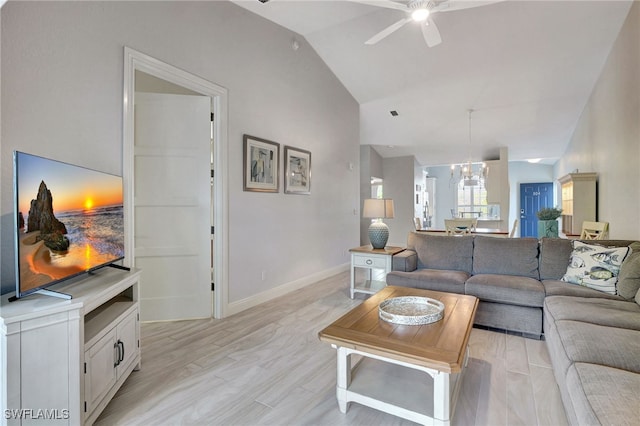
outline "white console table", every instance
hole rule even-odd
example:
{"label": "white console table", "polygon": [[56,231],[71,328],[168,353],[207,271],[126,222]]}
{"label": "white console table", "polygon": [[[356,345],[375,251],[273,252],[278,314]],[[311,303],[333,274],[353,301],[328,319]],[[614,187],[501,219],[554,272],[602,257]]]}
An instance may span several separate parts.
{"label": "white console table", "polygon": [[2,409],[2,425],[92,424],[131,372],[140,366],[139,288],[140,272],[103,268],[91,274],[53,286],[54,290],[73,295],[70,301],[47,296],[33,294],[13,302],[8,302],[9,294],[2,296],[0,318],[0,405]]}

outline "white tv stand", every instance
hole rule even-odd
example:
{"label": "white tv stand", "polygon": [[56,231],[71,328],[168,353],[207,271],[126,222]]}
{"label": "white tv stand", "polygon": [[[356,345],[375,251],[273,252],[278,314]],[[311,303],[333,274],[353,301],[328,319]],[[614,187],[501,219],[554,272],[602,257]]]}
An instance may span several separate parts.
{"label": "white tv stand", "polygon": [[104,268],[91,274],[54,286],[53,289],[72,295],[71,301],[34,294],[10,303],[9,294],[2,297],[0,316],[0,388],[1,424],[16,425],[39,424],[92,424],[131,372],[140,367],[139,287],[140,271],[126,271]]}

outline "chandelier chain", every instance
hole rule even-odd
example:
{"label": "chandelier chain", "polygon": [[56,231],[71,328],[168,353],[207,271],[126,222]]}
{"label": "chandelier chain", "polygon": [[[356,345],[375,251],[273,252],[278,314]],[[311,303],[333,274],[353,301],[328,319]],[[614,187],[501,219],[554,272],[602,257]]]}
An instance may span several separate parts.
{"label": "chandelier chain", "polygon": [[[471,124],[472,114],[474,111],[471,107],[468,111],[468,141],[469,145],[468,150],[468,158],[467,162],[458,165],[454,164],[451,165],[451,180],[457,182],[464,180],[466,186],[477,186],[480,178],[486,179],[488,173],[488,169],[482,161],[480,164],[480,169],[475,174],[473,169],[472,154]],[[459,174],[459,178],[454,177],[455,166],[460,167]]]}

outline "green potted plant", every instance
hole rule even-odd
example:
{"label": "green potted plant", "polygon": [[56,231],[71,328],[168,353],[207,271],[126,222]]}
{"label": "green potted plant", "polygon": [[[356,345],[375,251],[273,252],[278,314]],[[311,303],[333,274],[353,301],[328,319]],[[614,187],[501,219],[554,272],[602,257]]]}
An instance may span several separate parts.
{"label": "green potted plant", "polygon": [[539,220],[538,225],[538,238],[549,237],[558,238],[558,223],[557,219],[561,216],[562,210],[555,207],[547,207],[539,210],[536,214]]}

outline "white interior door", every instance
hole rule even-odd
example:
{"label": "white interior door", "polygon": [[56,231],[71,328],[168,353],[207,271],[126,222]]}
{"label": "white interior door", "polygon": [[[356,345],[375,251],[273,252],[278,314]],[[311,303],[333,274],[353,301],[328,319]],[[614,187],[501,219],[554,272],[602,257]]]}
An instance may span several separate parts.
{"label": "white interior door", "polygon": [[211,284],[210,221],[211,193],[210,181],[211,97],[199,96],[135,93],[134,179],[134,244],[135,266],[142,269],[141,292],[141,320],[146,321],[211,317],[212,312]]}

